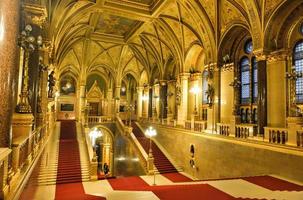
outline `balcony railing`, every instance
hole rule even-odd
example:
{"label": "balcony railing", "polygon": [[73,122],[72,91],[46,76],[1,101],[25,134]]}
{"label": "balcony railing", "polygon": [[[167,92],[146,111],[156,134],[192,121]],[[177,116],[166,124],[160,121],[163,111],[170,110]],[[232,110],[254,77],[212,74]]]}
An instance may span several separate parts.
{"label": "balcony railing", "polygon": [[230,134],[230,126],[229,124],[221,123],[217,123],[217,130],[220,135],[229,136]]}
{"label": "balcony railing", "polygon": [[284,144],[286,144],[288,140],[288,129],[286,128],[280,128],[270,127],[266,127],[264,128],[265,132],[265,136],[266,140],[268,140],[269,143]]}
{"label": "balcony railing", "polygon": [[257,125],[253,124],[237,124],[235,127],[235,137],[241,138],[245,138],[252,137],[257,135]]}
{"label": "balcony railing", "polygon": [[110,116],[88,116],[88,122],[89,124],[100,123],[113,122],[113,118]]}

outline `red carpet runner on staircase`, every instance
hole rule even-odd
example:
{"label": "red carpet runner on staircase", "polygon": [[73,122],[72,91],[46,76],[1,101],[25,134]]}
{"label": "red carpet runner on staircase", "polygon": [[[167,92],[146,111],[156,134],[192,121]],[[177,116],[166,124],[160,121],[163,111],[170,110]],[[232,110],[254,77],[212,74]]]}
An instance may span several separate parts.
{"label": "red carpet runner on staircase", "polygon": [[82,183],[81,166],[79,149],[78,144],[77,138],[76,125],[75,121],[62,121],[61,124],[59,147],[58,165],[57,170],[56,193],[55,200],[65,200],[70,199],[77,200],[81,200],[85,199],[89,200],[106,199],[102,197],[98,197],[90,195],[86,195]]}
{"label": "red carpet runner on staircase", "polygon": [[[161,174],[167,178],[174,182],[180,182],[193,181],[187,177],[186,177],[181,174],[179,174],[175,167],[172,164],[154,142],[152,140],[152,151],[154,159],[154,163],[160,174]],[[141,145],[144,149],[147,154],[149,151],[149,138],[147,138],[137,125],[136,123],[132,123],[133,131],[134,134]]]}

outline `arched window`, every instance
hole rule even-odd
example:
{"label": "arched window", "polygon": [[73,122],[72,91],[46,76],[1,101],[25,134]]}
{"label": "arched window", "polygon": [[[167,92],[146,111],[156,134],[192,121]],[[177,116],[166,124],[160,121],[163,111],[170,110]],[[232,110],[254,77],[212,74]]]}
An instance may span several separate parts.
{"label": "arched window", "polygon": [[[294,63],[296,72],[303,72],[303,41],[299,41],[295,46],[294,51]],[[301,77],[296,80],[296,99],[297,103],[303,103],[303,78]]]}
{"label": "arched window", "polygon": [[250,63],[248,58],[247,57],[243,57],[241,60],[240,64],[241,82],[241,104],[245,104],[249,103],[250,99]]}
{"label": "arched window", "polygon": [[256,103],[257,102],[258,92],[258,73],[257,62],[256,57],[253,57],[252,60],[252,75],[253,73],[252,78],[253,79],[252,81],[253,91],[252,89],[253,95],[253,103]]}
{"label": "arched window", "polygon": [[205,69],[202,75],[202,89],[203,93],[202,102],[203,104],[207,104],[208,103],[206,91],[208,90],[208,80],[207,82],[208,75],[208,71],[206,70]]}

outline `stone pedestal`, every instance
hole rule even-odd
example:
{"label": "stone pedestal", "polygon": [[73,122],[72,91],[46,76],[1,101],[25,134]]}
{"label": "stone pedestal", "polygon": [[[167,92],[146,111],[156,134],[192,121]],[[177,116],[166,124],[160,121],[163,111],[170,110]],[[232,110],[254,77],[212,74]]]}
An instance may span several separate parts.
{"label": "stone pedestal", "polygon": [[294,123],[290,123],[289,125],[288,123],[288,139],[287,144],[293,146],[297,146],[297,131],[302,129],[302,126]]}
{"label": "stone pedestal", "polygon": [[23,114],[15,113],[13,115],[12,130],[13,136],[13,140],[16,138],[23,138],[29,137],[32,131],[33,122],[34,118],[32,114],[31,113],[27,114]]}
{"label": "stone pedestal", "polygon": [[230,136],[235,137],[236,127],[236,125],[240,123],[240,120],[241,122],[240,116],[232,116],[230,119]]}
{"label": "stone pedestal", "polygon": [[129,136],[132,132],[133,128],[129,126],[124,126],[124,132],[126,136]]}
{"label": "stone pedestal", "polygon": [[154,173],[154,159],[152,155],[149,155],[147,162],[147,171],[149,175],[155,174]]}

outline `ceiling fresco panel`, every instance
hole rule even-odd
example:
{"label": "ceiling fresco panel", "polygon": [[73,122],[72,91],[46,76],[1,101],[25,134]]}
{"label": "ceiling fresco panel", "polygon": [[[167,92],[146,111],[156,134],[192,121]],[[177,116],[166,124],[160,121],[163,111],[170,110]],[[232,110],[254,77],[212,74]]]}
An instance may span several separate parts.
{"label": "ceiling fresco panel", "polygon": [[99,21],[97,25],[97,31],[104,34],[116,35],[120,36],[124,36],[134,28],[138,22],[138,21],[122,17],[108,14],[102,13],[100,16]]}

